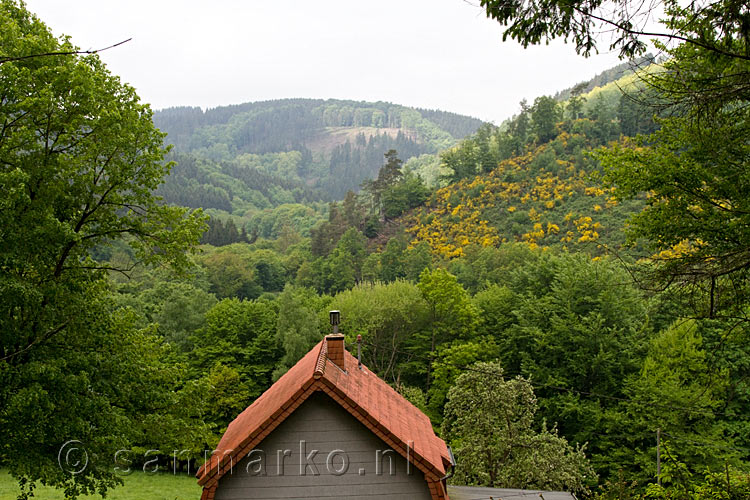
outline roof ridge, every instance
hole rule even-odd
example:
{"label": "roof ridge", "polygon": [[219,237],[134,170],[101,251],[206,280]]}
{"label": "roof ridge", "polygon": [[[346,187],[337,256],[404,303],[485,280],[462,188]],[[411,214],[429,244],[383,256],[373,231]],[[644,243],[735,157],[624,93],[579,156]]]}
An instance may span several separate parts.
{"label": "roof ridge", "polygon": [[325,340],[321,343],[321,347],[315,367],[313,375],[314,378],[317,379],[323,376],[325,372],[326,363],[327,357],[327,343]]}

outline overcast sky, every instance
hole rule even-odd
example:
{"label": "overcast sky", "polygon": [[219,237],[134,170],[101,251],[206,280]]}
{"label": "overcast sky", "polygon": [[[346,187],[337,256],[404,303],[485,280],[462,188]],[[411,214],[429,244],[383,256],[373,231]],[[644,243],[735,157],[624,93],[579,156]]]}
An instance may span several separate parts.
{"label": "overcast sky", "polygon": [[155,109],[184,105],[211,107],[253,101],[293,97],[332,98],[390,102],[424,108],[434,108],[470,115],[498,123],[515,113],[522,98],[532,99],[564,89],[620,62],[613,52],[587,58],[576,55],[573,46],[560,43],[526,49],[511,41],[502,42],[502,27],[486,18],[477,0],[296,0],[199,0],[125,0],[27,0],[27,6],[57,34],[67,34],[81,49],[98,49],[131,37],[131,42],[100,54],[111,71],[136,88],[141,98]]}

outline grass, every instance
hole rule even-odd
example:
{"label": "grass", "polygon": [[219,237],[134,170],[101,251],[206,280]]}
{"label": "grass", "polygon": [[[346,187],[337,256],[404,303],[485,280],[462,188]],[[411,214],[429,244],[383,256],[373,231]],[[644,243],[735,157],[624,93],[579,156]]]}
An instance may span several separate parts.
{"label": "grass", "polygon": [[[110,491],[107,495],[107,500],[199,500],[201,491],[194,476],[165,474],[148,474],[141,472],[135,472],[123,478],[124,484]],[[0,500],[16,500],[19,491],[17,483],[6,471],[0,471]],[[64,500],[63,492],[39,484],[35,490],[34,500]],[[99,495],[79,497],[79,499],[96,500],[103,498]]]}

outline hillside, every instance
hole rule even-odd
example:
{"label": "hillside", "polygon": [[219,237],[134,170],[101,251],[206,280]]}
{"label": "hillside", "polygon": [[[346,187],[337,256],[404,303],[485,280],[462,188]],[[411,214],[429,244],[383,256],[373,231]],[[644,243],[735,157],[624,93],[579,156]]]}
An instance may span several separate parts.
{"label": "hillside", "polygon": [[451,147],[459,140],[475,131],[483,123],[477,119],[442,111],[418,109],[382,102],[373,103],[338,100],[300,99],[285,99],[220,107],[204,111],[194,107],[172,108],[155,112],[153,120],[157,127],[168,134],[167,142],[174,144],[177,152],[220,164],[227,163],[250,168],[319,190],[331,199],[340,199],[350,190],[357,190],[364,179],[373,178],[382,164],[383,153],[394,148],[403,160]]}
{"label": "hillside", "polygon": [[560,102],[568,101],[573,95],[583,95],[590,93],[596,89],[608,86],[621,80],[625,77],[633,75],[636,71],[644,69],[654,62],[654,57],[650,54],[646,54],[645,56],[626,62],[620,64],[606,70],[585,81],[580,82],[572,87],[557,92],[553,97]]}
{"label": "hillside", "polygon": [[[370,248],[383,248],[390,238],[404,231],[412,247],[425,243],[436,258],[451,259],[462,256],[471,247],[498,246],[505,242],[521,242],[533,247],[578,248],[596,256],[624,244],[623,223],[642,202],[620,204],[596,182],[597,163],[589,153],[619,137],[653,130],[653,119],[622,91],[637,88],[637,80],[625,64],[594,77],[570,99],[561,103],[555,98],[543,96],[499,127],[486,124],[459,142],[457,137],[480,124],[477,120],[450,113],[415,109],[382,103],[296,99],[243,104],[203,111],[198,108],[175,108],[155,113],[154,122],[169,134],[168,141],[175,143],[177,164],[158,193],[169,203],[204,209],[224,220],[230,215],[238,229],[235,235],[205,242],[241,242],[240,228],[252,235],[273,239],[290,230],[312,239],[313,248],[327,254],[347,227],[354,227],[371,238]],[[342,226],[326,203],[342,199],[348,190],[357,190],[364,179],[378,179],[384,162],[383,152],[395,149],[402,165],[402,182],[367,191],[338,209],[348,211],[347,222]]]}
{"label": "hillside", "polygon": [[507,242],[521,242],[533,247],[553,247],[598,255],[621,248],[625,241],[624,229],[626,218],[643,207],[642,199],[620,204],[598,180],[598,163],[594,154],[597,149],[621,137],[650,132],[656,128],[650,112],[630,97],[639,90],[637,77],[622,66],[594,78],[602,84],[561,103],[550,97],[542,97],[500,127],[485,126],[455,147],[441,153],[439,163],[444,171],[443,178],[448,184],[436,190],[427,202],[400,220],[413,246],[426,243],[435,256],[448,259],[462,256],[471,247],[498,246]]}
{"label": "hillside", "polygon": [[640,202],[620,204],[592,178],[597,164],[581,153],[591,150],[596,143],[582,134],[563,131],[552,141],[532,148],[526,153],[503,160],[489,174],[466,178],[436,191],[425,205],[403,220],[413,246],[425,241],[436,256],[449,259],[462,256],[471,245],[482,247],[495,246],[510,242],[522,242],[532,247],[556,247],[581,250],[595,255],[602,254],[608,248],[619,248],[624,242],[622,228],[626,217],[641,206]]}

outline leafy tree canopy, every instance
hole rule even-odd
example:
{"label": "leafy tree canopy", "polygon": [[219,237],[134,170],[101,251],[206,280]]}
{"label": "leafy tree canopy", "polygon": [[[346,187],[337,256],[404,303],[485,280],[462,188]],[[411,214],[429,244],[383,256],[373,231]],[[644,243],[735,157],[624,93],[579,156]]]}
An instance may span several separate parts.
{"label": "leafy tree canopy", "polygon": [[[747,18],[748,13],[746,3],[740,0],[700,1],[683,5],[675,0],[663,0],[659,2],[638,4],[624,0],[575,0],[571,1],[549,0],[481,0],[480,5],[485,8],[487,16],[507,26],[503,38],[513,38],[526,47],[557,38],[574,39],[577,52],[588,56],[593,51],[598,51],[598,39],[605,31],[614,34],[609,49],[619,49],[621,57],[631,57],[644,53],[647,48],[645,40],[651,38],[683,42],[722,55],[750,60],[750,55],[737,42],[746,44],[750,35]],[[664,8],[664,27],[652,29],[646,25],[656,18],[656,7]]]}
{"label": "leafy tree canopy", "polygon": [[531,384],[523,378],[505,380],[499,362],[480,362],[472,365],[472,370],[460,375],[448,394],[443,425],[443,433],[461,458],[461,467],[456,470],[456,481],[465,484],[478,484],[495,487],[564,490],[579,492],[586,490],[586,481],[596,477],[581,448],[573,449],[554,429],[549,430],[543,425],[539,432],[533,426],[537,403]]}
{"label": "leafy tree canopy", "polygon": [[[115,241],[126,241],[135,260],[146,263],[168,263],[182,270],[189,264],[188,250],[196,243],[204,224],[201,213],[162,204],[153,193],[171,166],[163,162],[162,134],[152,125],[150,107],[139,102],[134,90],[109,73],[95,54],[79,58],[68,39],[57,40],[44,24],[30,14],[21,2],[2,0],[0,8],[0,158],[0,304],[0,463],[23,481],[40,479],[47,484],[64,487],[68,496],[105,489],[116,482],[112,472],[100,461],[111,458],[113,450],[134,438],[138,415],[170,406],[170,376],[148,377],[159,370],[159,341],[150,330],[138,330],[127,311],[114,311],[108,302],[104,271],[114,266],[96,259],[95,252]],[[88,440],[92,459],[88,468],[74,476],[62,472],[57,462],[59,446],[69,439]],[[68,54],[40,56],[54,51]]]}

